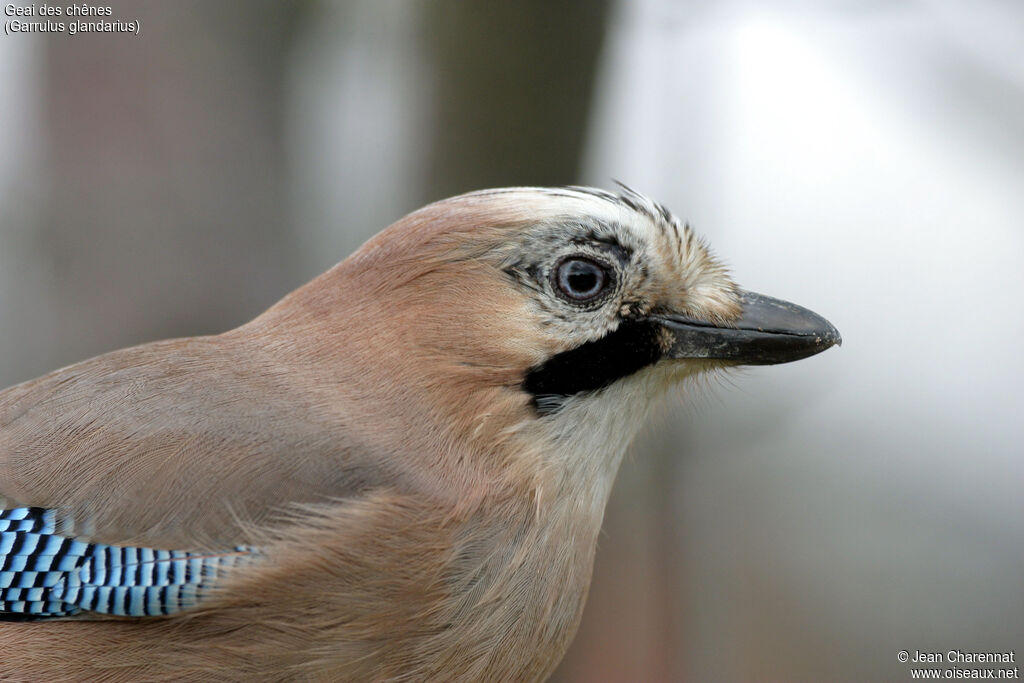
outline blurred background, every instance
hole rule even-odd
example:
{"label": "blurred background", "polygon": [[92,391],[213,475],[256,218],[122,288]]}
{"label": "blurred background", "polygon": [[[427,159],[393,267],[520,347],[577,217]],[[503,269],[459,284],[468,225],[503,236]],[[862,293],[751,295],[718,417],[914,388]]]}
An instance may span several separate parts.
{"label": "blurred background", "polygon": [[1024,650],[1024,5],[1015,0],[519,1],[398,0],[112,3],[114,19],[141,21],[141,35],[4,35],[0,41],[0,384],[6,386],[101,352],[164,337],[218,332],[241,323],[345,256],[374,232],[425,202],[485,186],[585,183],[610,188],[615,177],[662,201],[709,239],[743,286],[804,304],[830,318],[844,334],[844,347],[796,364],[743,371],[694,389],[647,430],[623,466],[610,506],[583,625],[555,681],[809,681],[910,680],[898,650]]}

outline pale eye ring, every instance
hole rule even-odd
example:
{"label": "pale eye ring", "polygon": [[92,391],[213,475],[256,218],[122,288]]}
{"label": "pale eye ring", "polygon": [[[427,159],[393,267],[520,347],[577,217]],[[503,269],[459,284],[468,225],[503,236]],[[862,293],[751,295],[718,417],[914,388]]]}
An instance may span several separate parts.
{"label": "pale eye ring", "polygon": [[583,303],[592,301],[600,296],[607,288],[613,279],[605,267],[587,258],[575,256],[563,259],[558,265],[555,273],[554,282],[558,291],[563,297],[572,302]]}

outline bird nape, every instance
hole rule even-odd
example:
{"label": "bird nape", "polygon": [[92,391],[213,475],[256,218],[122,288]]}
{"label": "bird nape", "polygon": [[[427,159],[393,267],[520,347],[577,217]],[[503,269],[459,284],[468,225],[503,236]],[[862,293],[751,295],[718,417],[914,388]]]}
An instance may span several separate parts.
{"label": "bird nape", "polygon": [[559,663],[580,621],[604,510],[621,458],[651,405],[669,388],[710,368],[797,361],[841,342],[835,327],[805,308],[739,289],[701,240],[662,206],[624,187],[619,193],[571,187],[483,190],[431,204],[394,223],[330,271],[292,293],[251,322],[219,335],[155,342],[87,360],[0,392],[0,678],[18,680],[237,680],[246,678],[352,680],[538,680]]}

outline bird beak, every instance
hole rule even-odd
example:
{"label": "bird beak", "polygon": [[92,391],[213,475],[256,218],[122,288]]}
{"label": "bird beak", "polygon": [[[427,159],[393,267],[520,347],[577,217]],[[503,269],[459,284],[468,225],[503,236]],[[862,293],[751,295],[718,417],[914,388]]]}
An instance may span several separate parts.
{"label": "bird beak", "polygon": [[651,317],[670,334],[664,358],[684,359],[689,358],[715,359],[748,365],[770,365],[800,360],[842,343],[838,330],[824,318],[806,308],[781,300],[741,290],[740,299],[743,311],[741,317],[726,327],[684,315],[669,313]]}

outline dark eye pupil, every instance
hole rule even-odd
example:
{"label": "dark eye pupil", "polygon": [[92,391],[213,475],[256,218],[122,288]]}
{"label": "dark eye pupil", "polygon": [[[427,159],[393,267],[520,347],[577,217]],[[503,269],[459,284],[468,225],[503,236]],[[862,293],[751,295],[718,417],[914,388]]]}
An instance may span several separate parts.
{"label": "dark eye pupil", "polygon": [[575,300],[587,300],[596,296],[604,289],[606,282],[606,277],[604,269],[589,260],[579,259],[569,259],[559,265],[557,275],[558,286],[562,293]]}
{"label": "dark eye pupil", "polygon": [[570,286],[574,291],[581,292],[588,292],[592,290],[596,287],[598,278],[594,273],[590,272],[584,273],[570,273],[568,277]]}

